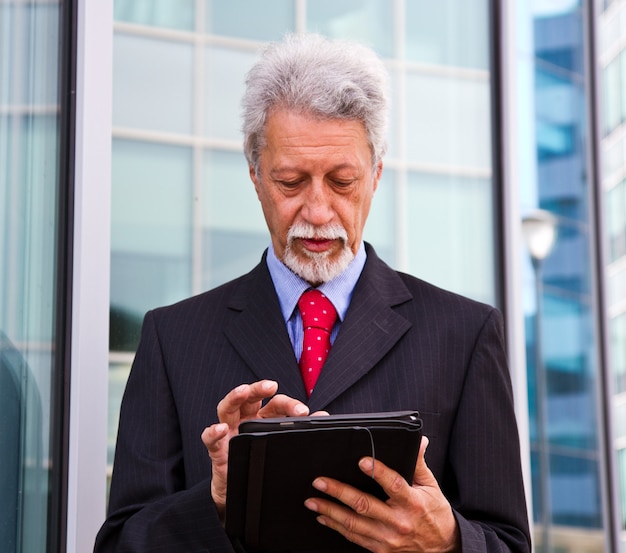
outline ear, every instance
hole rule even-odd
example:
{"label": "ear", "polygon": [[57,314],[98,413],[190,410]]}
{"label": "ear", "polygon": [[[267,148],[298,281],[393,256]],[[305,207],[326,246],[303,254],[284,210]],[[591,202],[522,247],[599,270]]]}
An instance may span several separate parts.
{"label": "ear", "polygon": [[378,184],[382,175],[383,168],[383,164],[382,160],[377,163],[374,176],[373,183],[373,192],[375,192],[378,186]]}
{"label": "ear", "polygon": [[255,170],[253,166],[249,164],[249,172],[250,178],[252,181],[254,185],[255,190],[257,194],[257,197],[259,197],[260,191],[260,183]]}

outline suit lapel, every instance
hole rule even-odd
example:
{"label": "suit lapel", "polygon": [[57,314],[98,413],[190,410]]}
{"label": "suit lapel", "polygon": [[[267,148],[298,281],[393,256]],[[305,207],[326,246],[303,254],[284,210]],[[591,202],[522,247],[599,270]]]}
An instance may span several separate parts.
{"label": "suit lapel", "polygon": [[389,351],[408,330],[412,326],[409,321],[391,308],[412,299],[412,295],[397,274],[378,258],[372,248],[368,247],[368,258],[362,274],[357,284],[344,322],[323,369],[309,402],[312,411],[322,409],[370,371]]}
{"label": "suit lapel", "polygon": [[250,273],[230,300],[228,308],[239,313],[225,328],[225,333],[232,345],[254,373],[258,379],[271,379],[279,382],[279,392],[306,402],[306,394],[272,281],[264,260]]}
{"label": "suit lapel", "polygon": [[347,314],[312,395],[308,401],[272,281],[264,259],[242,282],[236,292],[229,301],[228,308],[238,313],[225,328],[225,333],[232,345],[258,379],[271,379],[280,382],[279,392],[309,404],[311,411],[321,410],[366,374],[388,353],[412,325],[392,308],[413,298],[398,274],[378,258],[373,249],[367,245],[368,258],[362,274],[356,286]]}

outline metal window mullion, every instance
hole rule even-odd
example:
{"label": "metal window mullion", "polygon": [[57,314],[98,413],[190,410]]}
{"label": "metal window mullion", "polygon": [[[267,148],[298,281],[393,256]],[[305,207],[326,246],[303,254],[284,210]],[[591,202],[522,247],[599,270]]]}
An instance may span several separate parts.
{"label": "metal window mullion", "polygon": [[196,0],[195,32],[193,45],[194,49],[194,65],[192,90],[194,91],[193,97],[192,180],[191,233],[192,237],[191,264],[191,288],[194,295],[202,291],[202,276],[204,263],[203,250],[211,244],[203,244],[203,148],[200,138],[204,133],[204,84],[206,76],[204,71],[205,59],[205,46],[202,34],[204,25],[204,1]]}

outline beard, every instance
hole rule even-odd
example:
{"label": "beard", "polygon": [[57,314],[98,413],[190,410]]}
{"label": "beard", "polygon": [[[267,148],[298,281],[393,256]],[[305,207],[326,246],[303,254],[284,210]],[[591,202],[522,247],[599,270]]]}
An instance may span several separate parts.
{"label": "beard", "polygon": [[[287,242],[282,262],[292,271],[310,284],[317,285],[330,281],[342,273],[355,257],[348,245],[348,234],[340,224],[332,224],[319,227],[305,223],[297,223],[288,229]],[[338,253],[333,249],[323,252],[312,252],[304,248],[298,253],[293,249],[296,239],[312,239],[341,240],[341,247]]]}

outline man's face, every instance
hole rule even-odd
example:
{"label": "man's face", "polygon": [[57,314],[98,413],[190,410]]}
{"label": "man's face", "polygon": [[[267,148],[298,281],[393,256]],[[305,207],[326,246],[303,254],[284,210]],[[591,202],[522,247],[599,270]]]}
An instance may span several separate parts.
{"label": "man's face", "polygon": [[317,285],[330,279],[342,272],[357,252],[362,240],[362,233],[382,170],[382,162],[373,170],[371,152],[363,123],[352,120],[318,120],[290,110],[278,110],[269,114],[266,125],[266,147],[261,151],[259,177],[250,167],[250,174],[263,210],[276,254],[288,267],[312,284]]}

